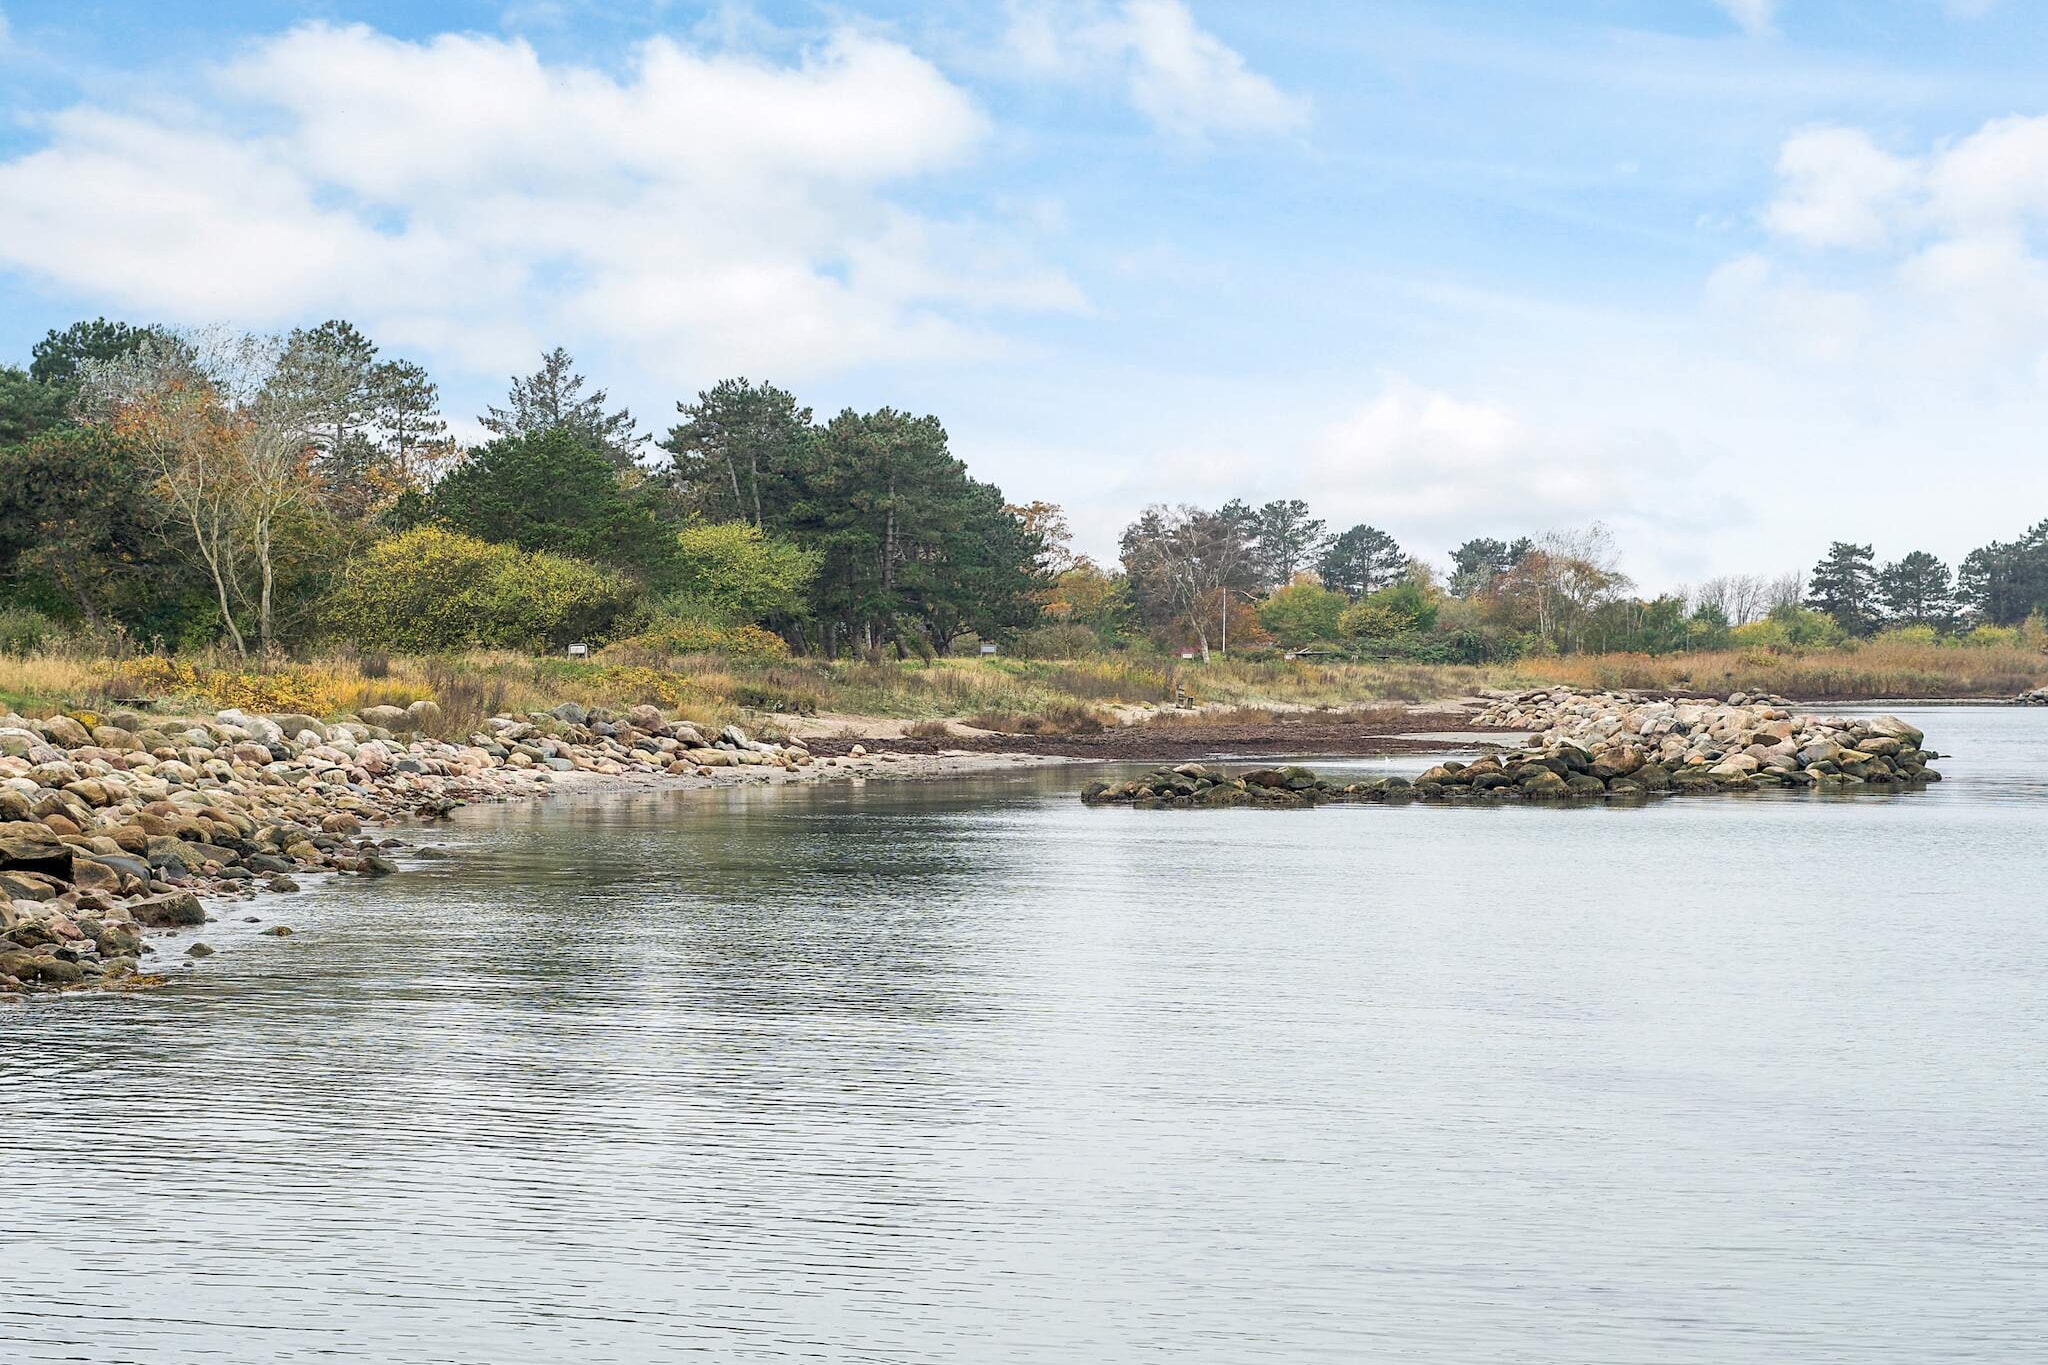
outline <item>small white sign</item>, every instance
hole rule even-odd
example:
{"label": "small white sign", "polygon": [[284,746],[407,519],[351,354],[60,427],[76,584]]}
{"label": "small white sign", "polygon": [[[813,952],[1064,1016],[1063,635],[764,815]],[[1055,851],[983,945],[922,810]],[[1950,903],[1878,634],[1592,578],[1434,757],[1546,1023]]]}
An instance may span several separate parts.
{"label": "small white sign", "polygon": [[567,648],[567,652],[570,657],[587,657],[589,653],[589,646],[584,643],[572,643]]}
{"label": "small white sign", "polygon": [[980,653],[985,656],[991,656],[997,654],[997,644],[990,642],[983,642],[980,646]]}

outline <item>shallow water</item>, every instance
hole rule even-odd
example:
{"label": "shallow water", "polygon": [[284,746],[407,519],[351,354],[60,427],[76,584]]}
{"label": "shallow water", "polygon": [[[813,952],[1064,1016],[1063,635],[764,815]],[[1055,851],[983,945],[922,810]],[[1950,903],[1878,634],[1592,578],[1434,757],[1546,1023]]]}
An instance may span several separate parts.
{"label": "shallow water", "polygon": [[300,930],[282,941],[229,922],[205,930],[224,950],[171,989],[140,997],[73,997],[0,1013],[0,1134],[13,1200],[0,1225],[0,1359],[177,1362],[877,1361],[2015,1361],[2048,1338],[2048,712],[1916,711],[1951,781],[1905,797],[1699,797],[1632,809],[1333,807],[1312,811],[1083,809],[1078,768],[941,784],[588,798],[464,811],[437,839],[467,856],[376,883],[345,881],[255,910]]}

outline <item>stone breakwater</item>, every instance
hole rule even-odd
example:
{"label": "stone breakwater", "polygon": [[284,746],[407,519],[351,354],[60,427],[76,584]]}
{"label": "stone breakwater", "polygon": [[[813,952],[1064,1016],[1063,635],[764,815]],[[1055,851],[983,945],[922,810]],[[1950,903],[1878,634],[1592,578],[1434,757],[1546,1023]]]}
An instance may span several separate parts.
{"label": "stone breakwater", "polygon": [[1608,782],[1634,780],[1659,791],[1666,784],[1691,783],[1735,790],[1766,786],[1838,790],[1918,784],[1941,780],[1921,730],[1893,716],[1842,718],[1795,714],[1782,698],[1734,693],[1724,702],[1642,697],[1627,693],[1549,689],[1494,698],[1475,718],[1475,725],[1538,731],[1528,739],[1529,747]]}
{"label": "stone breakwater", "polygon": [[[406,709],[372,707],[353,720],[326,723],[305,715],[253,715],[230,709],[208,718],[176,719],[129,712],[30,719],[0,713],[0,999],[28,990],[155,984],[143,961],[158,952],[153,937],[196,929],[210,920],[200,896],[231,900],[300,889],[296,877],[313,871],[378,876],[393,872],[400,841],[366,836],[366,826],[405,816],[437,817],[470,800],[539,795],[570,774],[730,776],[785,775],[814,762],[803,746],[754,740],[733,726],[713,736],[644,705],[618,715],[571,705],[524,716],[495,716],[461,744],[425,738],[417,731],[440,720],[433,702]],[[211,946],[193,941],[186,956],[211,956]]]}
{"label": "stone breakwater", "polygon": [[1333,802],[1612,800],[1781,788],[1835,792],[1900,790],[1939,780],[1920,730],[1895,717],[1839,718],[1795,716],[1775,698],[1732,697],[1725,703],[1643,699],[1621,694],[1558,690],[1497,698],[1482,712],[1477,724],[1537,730],[1522,749],[1486,755],[1470,763],[1444,761],[1412,779],[1388,777],[1338,784],[1304,767],[1261,768],[1235,774],[1201,763],[1184,764],[1120,782],[1090,782],[1080,793],[1085,803],[1164,807],[1259,805],[1304,806]]}

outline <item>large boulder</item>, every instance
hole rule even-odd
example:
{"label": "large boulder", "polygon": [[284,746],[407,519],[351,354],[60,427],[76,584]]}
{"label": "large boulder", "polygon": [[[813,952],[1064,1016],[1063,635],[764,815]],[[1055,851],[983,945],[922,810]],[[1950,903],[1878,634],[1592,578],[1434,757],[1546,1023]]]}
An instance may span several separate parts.
{"label": "large boulder", "polygon": [[188,892],[173,892],[132,902],[126,907],[137,923],[145,926],[158,928],[195,926],[205,923],[206,917],[203,907],[196,897]]}
{"label": "large boulder", "polygon": [[286,737],[294,740],[303,732],[310,731],[320,740],[324,742],[331,736],[326,724],[311,716],[303,713],[279,713],[269,716],[270,720],[277,725]]}
{"label": "large boulder", "polygon": [[1887,715],[1875,718],[1869,722],[1870,730],[1877,735],[1899,740],[1908,747],[1917,749],[1924,746],[1924,732],[1894,716]]}
{"label": "large boulder", "polygon": [[406,708],[405,717],[406,728],[417,731],[424,731],[438,726],[443,718],[442,708],[433,700],[424,698],[415,701]]}
{"label": "large boulder", "polygon": [[52,741],[65,748],[78,748],[92,743],[91,734],[81,722],[69,716],[59,714],[43,722],[43,729]]}
{"label": "large boulder", "polygon": [[402,708],[396,706],[381,705],[363,708],[358,714],[360,720],[368,725],[387,730],[404,729],[407,722],[407,712]]}
{"label": "large boulder", "polygon": [[253,715],[236,708],[232,708],[216,713],[216,722],[223,727],[231,727],[242,730],[258,742],[268,745],[282,742],[285,737],[284,729],[275,722],[261,715]]}
{"label": "large boulder", "polygon": [[72,879],[73,850],[45,826],[27,822],[0,823],[0,869],[40,874],[64,881]]}
{"label": "large boulder", "polygon": [[1605,781],[1632,774],[1642,767],[1646,760],[1643,751],[1633,744],[1624,743],[1600,750],[1594,756],[1589,769],[1590,774]]}
{"label": "large boulder", "polygon": [[128,730],[109,724],[102,724],[92,728],[91,735],[94,744],[102,748],[119,751],[131,751],[137,747],[134,735]]}

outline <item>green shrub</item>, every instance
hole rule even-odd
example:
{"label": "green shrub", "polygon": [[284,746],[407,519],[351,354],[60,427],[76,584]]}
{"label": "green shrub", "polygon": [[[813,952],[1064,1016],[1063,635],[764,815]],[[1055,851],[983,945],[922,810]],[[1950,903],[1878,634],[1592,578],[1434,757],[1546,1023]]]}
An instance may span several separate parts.
{"label": "green shrub", "polygon": [[1435,600],[1420,584],[1405,582],[1373,593],[1344,609],[1338,620],[1339,631],[1348,639],[1381,641],[1412,634],[1427,634],[1435,629],[1440,611]]}
{"label": "green shrub", "polygon": [[713,617],[735,623],[804,615],[807,594],[822,562],[821,553],[766,534],[745,522],[689,524],[676,534],[676,564],[664,581],[671,587],[674,599],[689,609],[678,614]]}
{"label": "green shrub", "polygon": [[1259,623],[1284,646],[1293,647],[1316,641],[1335,639],[1339,632],[1340,617],[1346,611],[1348,599],[1342,594],[1305,580],[1282,587],[1257,606]]}
{"label": "green shrub", "polygon": [[350,565],[329,612],[330,632],[359,648],[430,652],[472,648],[538,648],[605,636],[628,606],[634,589],[624,578],[566,556],[489,543],[434,527],[421,527],[379,542]]}
{"label": "green shrub", "polygon": [[0,607],[0,653],[12,657],[26,657],[39,651],[58,637],[60,631],[56,622],[39,611],[20,607]]}
{"label": "green shrub", "polygon": [[1102,641],[1094,629],[1078,622],[1068,621],[1045,624],[1019,632],[1010,640],[1006,652],[1013,657],[1040,660],[1060,660],[1081,658],[1103,653]]}

